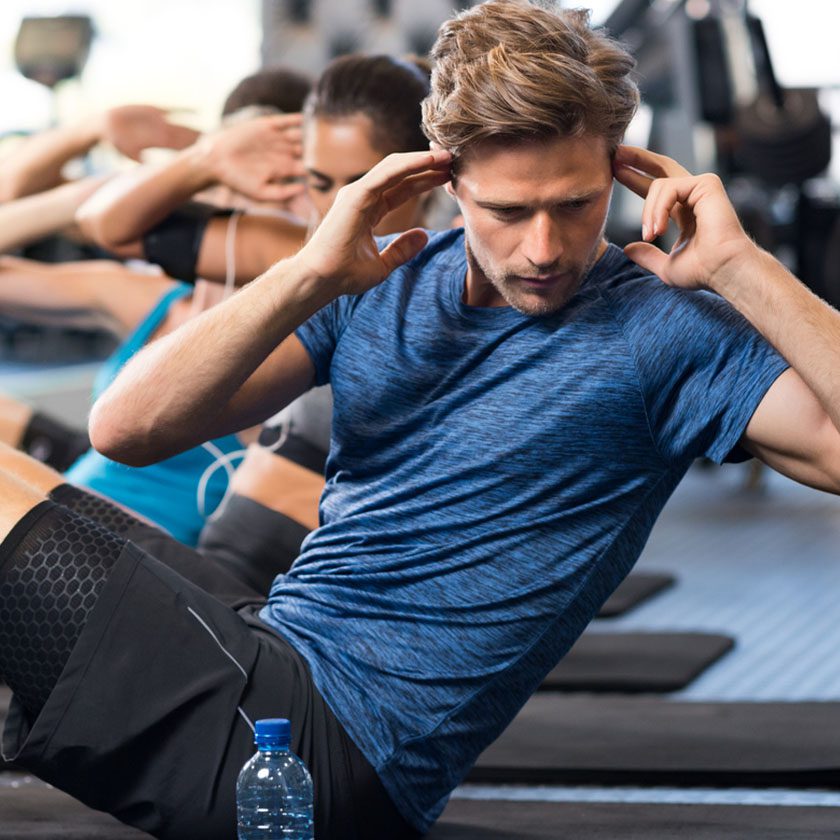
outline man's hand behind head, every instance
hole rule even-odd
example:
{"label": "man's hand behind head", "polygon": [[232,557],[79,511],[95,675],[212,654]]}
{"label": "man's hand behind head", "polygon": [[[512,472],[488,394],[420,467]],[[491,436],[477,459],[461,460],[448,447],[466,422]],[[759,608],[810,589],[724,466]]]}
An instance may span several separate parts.
{"label": "man's hand behind head", "polygon": [[443,150],[392,154],[386,157],[359,180],[344,187],[339,191],[332,207],[298,257],[309,273],[324,281],[338,284],[337,294],[358,294],[380,283],[394,270],[415,256],[425,245],[427,238],[422,230],[416,229],[400,234],[380,253],[372,233],[384,216],[411,198],[444,184],[450,179],[451,155]]}
{"label": "man's hand behind head", "polygon": [[[628,257],[669,284],[690,289],[715,288],[717,283],[726,282],[743,257],[751,257],[756,247],[746,234],[718,176],[713,174],[692,175],[674,160],[638,147],[620,146],[614,158],[614,174],[618,181],[645,199],[642,217],[642,241],[632,243],[624,249]],[[668,255],[649,242],[667,231],[669,220],[675,221],[679,229],[679,237]]]}

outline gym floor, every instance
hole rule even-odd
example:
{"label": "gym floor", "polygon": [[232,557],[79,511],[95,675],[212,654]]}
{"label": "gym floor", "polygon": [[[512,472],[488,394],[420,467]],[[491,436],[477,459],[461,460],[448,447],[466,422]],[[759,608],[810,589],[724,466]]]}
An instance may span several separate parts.
{"label": "gym floor", "polygon": [[[674,700],[713,701],[798,701],[840,700],[840,497],[810,490],[764,468],[757,488],[750,486],[750,463],[720,467],[694,466],[665,508],[636,567],[640,571],[666,571],[676,576],[676,584],[620,618],[596,621],[590,630],[653,630],[718,632],[734,637],[737,646],[686,688],[669,696]],[[464,798],[570,801],[840,806],[840,793],[824,791],[667,789],[560,787],[534,787],[463,785],[454,795]]]}

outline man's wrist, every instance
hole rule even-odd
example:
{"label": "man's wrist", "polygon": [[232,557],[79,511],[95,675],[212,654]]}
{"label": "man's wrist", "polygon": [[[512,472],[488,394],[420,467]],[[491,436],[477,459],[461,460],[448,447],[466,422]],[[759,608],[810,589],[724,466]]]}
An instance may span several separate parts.
{"label": "man's wrist", "polygon": [[731,247],[721,261],[711,273],[708,284],[709,289],[731,301],[743,286],[745,279],[760,274],[768,259],[773,259],[751,240],[745,237],[743,242]]}
{"label": "man's wrist", "polygon": [[300,253],[273,264],[256,282],[271,284],[278,296],[278,305],[285,308],[291,300],[314,313],[340,296],[341,292],[337,283],[323,276]]}

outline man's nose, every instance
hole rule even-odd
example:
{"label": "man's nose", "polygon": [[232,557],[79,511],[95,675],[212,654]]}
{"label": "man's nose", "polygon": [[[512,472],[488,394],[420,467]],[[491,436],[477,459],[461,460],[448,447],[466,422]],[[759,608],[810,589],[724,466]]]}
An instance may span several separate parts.
{"label": "man's nose", "polygon": [[562,257],[563,249],[560,226],[557,220],[553,219],[550,213],[541,211],[534,214],[528,226],[522,248],[524,257],[537,269],[544,272],[549,271]]}

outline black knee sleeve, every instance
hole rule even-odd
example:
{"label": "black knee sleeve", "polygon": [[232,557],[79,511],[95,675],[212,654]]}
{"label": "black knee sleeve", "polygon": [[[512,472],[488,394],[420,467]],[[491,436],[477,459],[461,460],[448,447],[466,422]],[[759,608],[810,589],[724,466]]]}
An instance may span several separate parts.
{"label": "black knee sleeve", "polygon": [[39,412],[34,412],[24,432],[20,448],[29,455],[61,472],[69,468],[78,457],[90,448],[90,442],[86,431],[75,429],[59,421],[53,419]]}
{"label": "black knee sleeve", "polygon": [[47,500],[40,504],[18,523],[0,547],[0,673],[33,719],[39,713],[57,682],[108,577],[125,544],[124,540],[93,522]]}
{"label": "black knee sleeve", "polygon": [[53,501],[67,508],[73,512],[92,520],[117,535],[122,535],[139,526],[151,527],[109,500],[70,484],[62,484],[50,491],[49,498]]}

